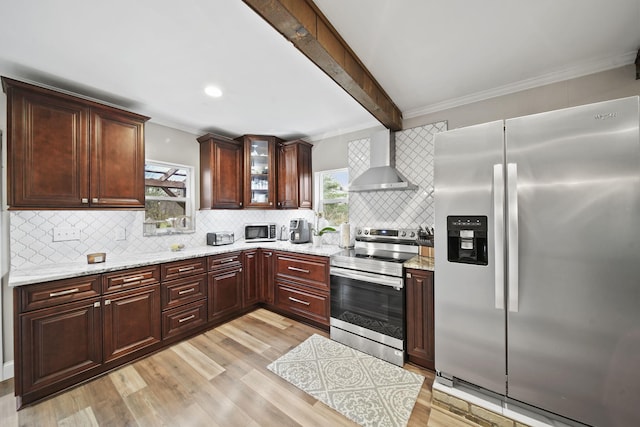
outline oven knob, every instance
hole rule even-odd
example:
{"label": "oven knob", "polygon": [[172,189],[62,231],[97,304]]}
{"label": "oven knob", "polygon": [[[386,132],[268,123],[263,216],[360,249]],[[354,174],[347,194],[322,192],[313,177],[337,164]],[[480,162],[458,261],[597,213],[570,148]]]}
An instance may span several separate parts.
{"label": "oven knob", "polygon": [[402,237],[405,237],[406,236],[406,232],[404,231],[402,231],[401,234]]}
{"label": "oven knob", "polygon": [[369,234],[369,230],[365,230],[364,233],[365,235]]}
{"label": "oven knob", "polygon": [[360,234],[358,235],[362,234],[362,230],[358,229],[360,230],[357,230],[357,234]]}
{"label": "oven knob", "polygon": [[410,234],[411,239],[412,238],[415,237],[415,232],[412,231]]}

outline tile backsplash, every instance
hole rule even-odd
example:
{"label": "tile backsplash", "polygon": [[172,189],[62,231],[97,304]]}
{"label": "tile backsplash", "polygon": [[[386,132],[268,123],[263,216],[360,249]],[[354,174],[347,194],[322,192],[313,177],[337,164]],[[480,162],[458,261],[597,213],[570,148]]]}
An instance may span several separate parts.
{"label": "tile backsplash", "polygon": [[[148,253],[169,250],[170,244],[181,243],[188,247],[206,245],[206,233],[212,231],[233,231],[237,240],[243,239],[243,224],[255,222],[274,222],[279,226],[289,224],[290,219],[301,217],[313,222],[314,215],[312,210],[209,210],[197,211],[195,217],[196,233],[143,237],[144,211],[106,211],[12,211],[9,216],[10,226],[11,269],[26,269],[36,265],[76,262],[86,262],[86,254],[94,252],[107,252],[107,260],[110,255],[124,255],[128,253]],[[53,242],[53,230],[57,227],[72,227],[80,230],[80,240]],[[117,236],[124,228],[125,240],[116,240]]]}
{"label": "tile backsplash", "polygon": [[[395,132],[395,167],[409,182],[418,186],[415,190],[374,191],[370,192],[353,192],[349,194],[349,223],[359,226],[416,228],[420,225],[432,225],[434,221],[433,190],[433,161],[434,147],[433,140],[436,133],[447,130],[447,121],[435,123]],[[348,151],[348,159],[350,179],[357,177],[369,167],[369,139],[361,139],[349,142]]]}

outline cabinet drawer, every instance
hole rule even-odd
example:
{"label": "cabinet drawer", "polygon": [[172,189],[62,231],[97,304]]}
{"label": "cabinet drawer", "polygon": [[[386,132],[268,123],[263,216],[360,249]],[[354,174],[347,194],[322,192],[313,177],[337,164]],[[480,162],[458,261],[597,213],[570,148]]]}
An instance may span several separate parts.
{"label": "cabinet drawer", "polygon": [[276,305],[281,308],[293,313],[328,326],[330,310],[328,294],[314,293],[300,287],[290,284],[280,282],[276,284]]}
{"label": "cabinet drawer", "polygon": [[22,312],[42,308],[49,307],[60,304],[98,296],[100,295],[100,275],[93,275],[55,281],[36,285],[26,286],[20,288],[20,308]]}
{"label": "cabinet drawer", "polygon": [[175,279],[188,276],[205,273],[207,272],[207,268],[206,257],[180,261],[163,264],[161,266],[161,279],[162,281]]}
{"label": "cabinet drawer", "polygon": [[103,282],[103,292],[107,293],[129,288],[154,284],[160,282],[160,270],[158,265],[125,270],[106,274],[103,274],[102,278]]}
{"label": "cabinet drawer", "polygon": [[163,310],[173,308],[206,297],[207,293],[207,274],[202,274],[193,277],[189,277],[162,283],[161,303]]}
{"label": "cabinet drawer", "polygon": [[207,301],[203,299],[187,305],[163,312],[162,315],[162,338],[164,339],[181,334],[187,331],[206,323],[207,319]]}
{"label": "cabinet drawer", "polygon": [[296,254],[294,255],[282,253],[276,253],[276,274],[278,277],[296,281],[322,290],[329,290],[329,269],[328,258]]}
{"label": "cabinet drawer", "polygon": [[225,270],[233,268],[237,268],[241,267],[241,252],[233,252],[231,253],[227,253],[208,257],[208,266],[209,272],[213,272]]}

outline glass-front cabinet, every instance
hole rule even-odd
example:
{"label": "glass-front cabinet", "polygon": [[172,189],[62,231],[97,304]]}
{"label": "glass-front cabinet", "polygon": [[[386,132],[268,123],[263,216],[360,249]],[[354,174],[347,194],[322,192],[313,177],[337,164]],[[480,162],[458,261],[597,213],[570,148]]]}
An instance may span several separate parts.
{"label": "glass-front cabinet", "polygon": [[256,208],[267,209],[275,207],[276,187],[275,179],[276,169],[276,144],[281,140],[273,136],[245,135],[236,139],[244,142],[245,170],[244,184],[244,208]]}

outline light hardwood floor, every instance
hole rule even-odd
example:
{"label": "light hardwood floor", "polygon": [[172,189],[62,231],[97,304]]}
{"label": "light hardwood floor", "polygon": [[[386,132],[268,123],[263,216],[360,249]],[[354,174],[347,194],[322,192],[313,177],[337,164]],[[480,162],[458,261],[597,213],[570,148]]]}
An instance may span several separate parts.
{"label": "light hardwood floor", "polygon": [[[0,383],[0,426],[90,426],[95,425],[134,426],[355,426],[345,417],[270,372],[266,366],[314,333],[327,336],[325,332],[263,309],[259,309],[237,319],[42,402],[16,411],[12,380]],[[405,368],[421,374],[426,377],[408,426],[425,426],[430,422],[432,373],[406,363]],[[438,417],[437,425],[454,425],[444,421]]]}

